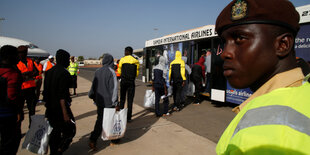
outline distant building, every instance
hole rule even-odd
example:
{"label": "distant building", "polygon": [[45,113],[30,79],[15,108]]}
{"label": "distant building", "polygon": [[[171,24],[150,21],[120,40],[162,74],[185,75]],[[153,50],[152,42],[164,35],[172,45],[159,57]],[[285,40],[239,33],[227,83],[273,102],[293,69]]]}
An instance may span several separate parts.
{"label": "distant building", "polygon": [[87,65],[98,65],[102,64],[102,60],[84,60],[84,64]]}

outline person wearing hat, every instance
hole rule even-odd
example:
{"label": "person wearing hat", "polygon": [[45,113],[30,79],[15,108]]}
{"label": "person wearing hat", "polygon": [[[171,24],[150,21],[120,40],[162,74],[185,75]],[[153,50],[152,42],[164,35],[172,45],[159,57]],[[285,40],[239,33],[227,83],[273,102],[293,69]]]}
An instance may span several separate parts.
{"label": "person wearing hat", "polygon": [[44,62],[43,71],[44,73],[50,69],[54,66],[55,66],[54,59],[55,58],[51,55],[48,57],[49,61],[48,60],[45,64]]}
{"label": "person wearing hat", "polygon": [[238,107],[234,109],[238,114],[231,122],[222,135],[217,145],[216,150],[217,154],[303,154],[308,154],[310,151],[310,100],[309,95],[304,95],[309,92],[310,87],[309,83],[302,85],[304,77],[301,68],[297,67],[294,48],[294,41],[299,28],[299,15],[292,3],[287,0],[234,0],[225,7],[216,20],[216,30],[218,34],[224,42],[224,49],[221,57],[224,61],[223,67],[224,71],[224,75],[232,86],[236,88],[249,88],[255,93]]}

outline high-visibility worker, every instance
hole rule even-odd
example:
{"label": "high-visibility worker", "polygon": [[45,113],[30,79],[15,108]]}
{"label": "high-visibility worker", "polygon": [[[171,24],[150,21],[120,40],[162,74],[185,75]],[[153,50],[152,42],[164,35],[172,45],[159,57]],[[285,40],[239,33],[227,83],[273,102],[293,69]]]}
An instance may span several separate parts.
{"label": "high-visibility worker", "polygon": [[121,60],[117,60],[116,64],[115,68],[116,66],[115,72],[118,80],[119,78],[120,80],[121,75],[120,75],[118,70],[119,68],[119,61]]}
{"label": "high-visibility worker", "polygon": [[42,83],[42,77],[43,69],[43,65],[41,64],[39,59],[37,59],[39,58],[35,59],[34,63],[39,73],[38,72],[38,76],[35,77],[36,87],[36,91],[35,91],[37,98],[38,101],[40,96],[40,91]]}
{"label": "high-visibility worker", "polygon": [[236,109],[239,113],[225,130],[218,143],[216,149],[217,154],[309,154],[310,150],[310,113],[309,84],[301,86],[304,78],[301,68],[299,68],[296,62],[294,47],[294,41],[299,29],[299,14],[291,2],[287,0],[233,0],[223,10],[217,18],[215,30],[225,43],[221,57],[224,61],[223,65],[224,75],[232,87],[237,88],[245,88],[249,87],[254,93]]}
{"label": "high-visibility worker", "polygon": [[48,58],[50,60],[46,62],[43,67],[43,72],[45,72],[52,68],[54,65],[55,67],[54,58],[51,54]]}
{"label": "high-visibility worker", "polygon": [[17,65],[18,68],[21,72],[23,77],[22,90],[22,94],[24,101],[22,102],[25,102],[26,100],[28,111],[29,109],[29,125],[30,127],[31,120],[31,116],[35,114],[35,109],[37,101],[35,93],[36,87],[35,78],[38,74],[38,71],[35,66],[33,61],[29,58],[27,58],[28,51],[28,47],[26,46],[19,46],[17,50],[18,50],[19,58],[20,60],[18,64]]}
{"label": "high-visibility worker", "polygon": [[310,152],[310,107],[310,98],[309,94],[310,90],[310,83],[306,82],[303,86],[295,87],[280,88],[254,99],[246,106],[239,113],[232,121],[223,134],[216,148],[218,154],[309,154]]}
{"label": "high-visibility worker", "polygon": [[67,69],[68,69],[69,72],[72,78],[72,83],[70,87],[71,88],[73,88],[73,95],[76,95],[77,81],[77,75],[79,70],[78,66],[79,67],[78,63],[76,61],[75,63],[75,58],[76,57],[72,56],[70,57],[70,61],[71,59],[70,64]]}

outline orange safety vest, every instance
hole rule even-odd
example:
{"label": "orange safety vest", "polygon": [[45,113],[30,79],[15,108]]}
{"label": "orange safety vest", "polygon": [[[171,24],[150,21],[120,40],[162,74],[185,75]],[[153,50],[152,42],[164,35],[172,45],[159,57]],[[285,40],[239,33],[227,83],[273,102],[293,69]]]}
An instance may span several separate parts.
{"label": "orange safety vest", "polygon": [[45,72],[46,71],[47,71],[53,67],[52,63],[49,61],[47,61],[47,64]]}
{"label": "orange safety vest", "polygon": [[[20,70],[22,74],[29,72],[33,72],[34,70],[33,62],[30,58],[26,58],[27,62],[27,66],[21,61],[20,60],[18,64],[17,65],[18,69]],[[36,87],[35,81],[35,77],[31,78],[30,78],[23,82],[22,85],[22,89],[28,89],[26,88]]]}
{"label": "orange safety vest", "polygon": [[118,73],[119,65],[119,64],[117,64],[117,68],[115,72],[117,77],[118,77],[122,76]]}
{"label": "orange safety vest", "polygon": [[35,79],[42,79],[43,66],[40,62],[38,65],[35,61],[34,63],[39,72],[39,75],[35,77],[37,78]]}

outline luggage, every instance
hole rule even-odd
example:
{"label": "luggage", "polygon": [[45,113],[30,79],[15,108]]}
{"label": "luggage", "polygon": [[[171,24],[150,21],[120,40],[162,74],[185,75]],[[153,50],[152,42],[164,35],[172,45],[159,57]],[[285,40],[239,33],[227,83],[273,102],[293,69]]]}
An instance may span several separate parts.
{"label": "luggage", "polygon": [[103,120],[102,127],[102,135],[101,137],[104,141],[109,140],[113,140],[122,138],[124,135],[126,130],[127,120],[127,108],[123,109],[119,110],[121,111],[116,111],[115,108],[104,108]]}
{"label": "luggage", "polygon": [[151,90],[146,90],[146,91],[144,99],[144,107],[147,108],[153,108],[154,110],[155,106],[155,92],[154,92]]}
{"label": "luggage", "polygon": [[26,135],[24,143],[22,144],[22,148],[29,150],[31,152],[38,154],[46,154],[48,149],[48,147],[49,137],[51,133],[53,128],[50,126],[48,121],[46,120],[44,115],[32,115],[31,118],[32,122],[29,130]]}

